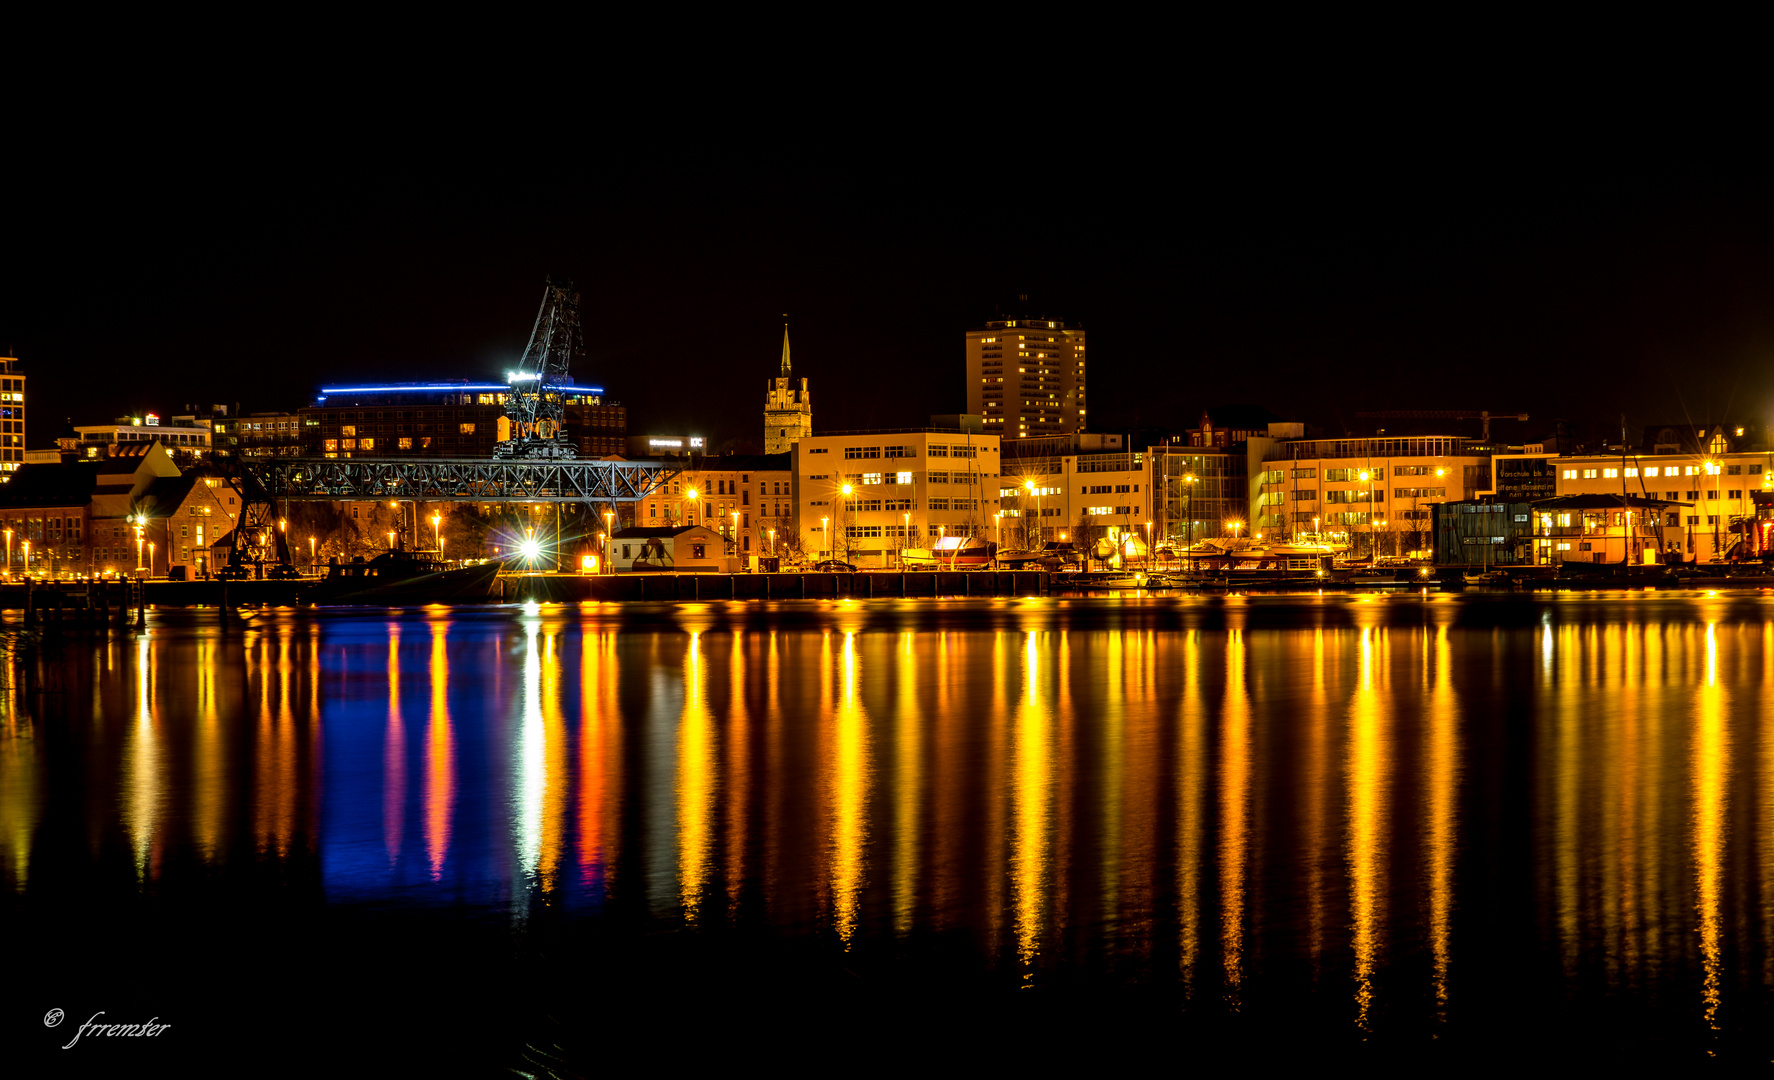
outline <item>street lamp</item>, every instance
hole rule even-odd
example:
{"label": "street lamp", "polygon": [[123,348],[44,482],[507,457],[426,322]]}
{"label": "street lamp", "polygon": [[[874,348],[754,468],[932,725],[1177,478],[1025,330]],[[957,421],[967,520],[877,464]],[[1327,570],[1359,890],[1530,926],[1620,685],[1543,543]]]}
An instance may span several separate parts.
{"label": "street lamp", "polygon": [[741,512],[735,510],[732,514],[733,520],[732,538],[733,552],[735,556],[739,556],[739,529]]}
{"label": "street lamp", "polygon": [[131,523],[135,533],[135,537],[138,550],[138,556],[136,568],[139,571],[143,569],[143,518],[139,515],[131,515],[127,520]]}
{"label": "street lamp", "polygon": [[[1033,551],[1038,541],[1030,537],[1039,537],[1039,533],[1030,531],[1039,528],[1038,522],[1032,526],[1027,520],[1027,503],[1023,508],[1025,520],[1025,548]],[[1032,478],[1024,481],[1024,488],[1030,498],[1035,497],[1036,490]],[[1037,500],[1037,514],[1035,518],[1039,519],[1039,505]]]}
{"label": "street lamp", "polygon": [[847,529],[845,525],[845,518],[849,516],[849,504],[853,489],[849,483],[844,483],[840,490],[845,502],[841,505],[839,518],[840,526],[840,533],[844,536],[845,544],[843,561],[848,564],[850,560]]}
{"label": "street lamp", "polygon": [[156,562],[155,552],[156,546],[154,542],[150,541],[147,546],[148,548],[148,575],[151,579],[154,574]]}
{"label": "street lamp", "polygon": [[316,538],[312,534],[309,539],[311,552],[311,572],[315,572],[317,568],[317,543]]}
{"label": "street lamp", "polygon": [[442,555],[441,536],[441,513],[434,513],[432,519],[434,526],[434,538],[438,554],[441,559]]}
{"label": "street lamp", "polygon": [[389,549],[390,551],[394,550],[395,542],[395,530],[389,530],[387,534],[389,539]]}
{"label": "street lamp", "polygon": [[30,541],[25,539],[22,543],[23,569],[23,573],[28,579],[29,573],[29,563]]}
{"label": "street lamp", "polygon": [[1364,485],[1364,500],[1369,508],[1367,512],[1370,520],[1370,559],[1374,559],[1375,553],[1374,518],[1372,492],[1370,481],[1371,473],[1367,470],[1361,470],[1358,474],[1358,478]]}
{"label": "street lamp", "polygon": [[1235,542],[1237,538],[1238,530],[1241,529],[1244,523],[1237,520],[1227,520],[1226,527],[1232,530]]}
{"label": "street lamp", "polygon": [[1182,479],[1185,485],[1185,515],[1187,523],[1187,559],[1188,571],[1192,574],[1195,568],[1193,550],[1192,534],[1193,530],[1192,503],[1193,485],[1197,479],[1191,474],[1186,474]]}

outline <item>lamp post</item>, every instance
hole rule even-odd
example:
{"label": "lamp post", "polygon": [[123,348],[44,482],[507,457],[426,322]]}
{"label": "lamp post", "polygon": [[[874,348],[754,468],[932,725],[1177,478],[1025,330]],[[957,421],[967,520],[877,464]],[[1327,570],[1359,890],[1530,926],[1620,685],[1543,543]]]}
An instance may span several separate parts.
{"label": "lamp post", "polygon": [[388,535],[389,549],[390,551],[394,550],[396,530],[389,530],[387,534]]}
{"label": "lamp post", "polygon": [[839,530],[845,541],[843,561],[847,564],[850,562],[849,537],[845,518],[849,517],[849,504],[853,489],[849,483],[844,483],[840,488],[844,501],[840,506],[839,525]]}
{"label": "lamp post", "polygon": [[153,578],[155,571],[156,559],[155,554],[156,544],[151,541],[147,543],[148,551],[148,577]]}
{"label": "lamp post", "polygon": [[1243,527],[1244,522],[1235,520],[1230,520],[1226,522],[1226,527],[1232,530],[1234,539],[1236,542],[1238,531]]}
{"label": "lamp post", "polygon": [[740,554],[740,546],[739,529],[741,513],[735,510],[732,515],[733,521],[732,537],[733,553],[737,558]]}
{"label": "lamp post", "polygon": [[1192,474],[1184,474],[1183,481],[1185,485],[1185,515],[1187,523],[1186,541],[1188,554],[1187,563],[1189,573],[1193,574],[1195,567],[1192,537],[1193,528],[1192,503],[1193,485],[1196,479]]}
{"label": "lamp post", "polygon": [[442,555],[441,536],[441,513],[434,513],[432,519],[434,526],[434,540],[440,560]]}
{"label": "lamp post", "polygon": [[[1028,521],[1029,516],[1026,512],[1029,508],[1026,498],[1022,510],[1025,521],[1024,540],[1026,550],[1035,550],[1038,541],[1039,533],[1034,530],[1038,529],[1039,505],[1037,500],[1036,523],[1032,524]],[[1036,489],[1032,479],[1026,479],[1023,484],[1027,498],[1036,498]]]}
{"label": "lamp post", "polygon": [[25,539],[22,543],[23,573],[28,579],[29,573],[29,563],[30,541]]}
{"label": "lamp post", "polygon": [[1364,500],[1369,506],[1368,514],[1370,521],[1370,559],[1374,558],[1375,554],[1374,545],[1375,541],[1373,521],[1375,516],[1373,510],[1372,489],[1370,481],[1371,473],[1367,470],[1361,470],[1358,474],[1358,478],[1364,485]]}
{"label": "lamp post", "polygon": [[317,541],[315,536],[311,535],[309,539],[311,554],[311,573],[317,574]]}

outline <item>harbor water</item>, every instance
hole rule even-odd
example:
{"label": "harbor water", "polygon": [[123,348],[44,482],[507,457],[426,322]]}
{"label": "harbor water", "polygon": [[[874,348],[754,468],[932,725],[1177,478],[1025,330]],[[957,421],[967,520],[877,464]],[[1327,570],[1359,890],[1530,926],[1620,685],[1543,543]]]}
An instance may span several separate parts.
{"label": "harbor water", "polygon": [[[0,658],[0,908],[7,934],[8,1051],[98,1071],[183,1064],[195,1075],[279,1072],[585,1075],[641,1055],[672,1069],[753,1060],[818,1067],[1112,1065],[1164,1051],[1179,1065],[1273,1057],[1767,1062],[1774,1050],[1774,596],[1767,591],[1503,595],[1061,597],[531,605],[330,612],[268,608],[221,623],[213,609],[150,610],[145,632],[99,625],[29,632],[11,616]],[[172,1024],[153,1038],[67,1038],[99,1010],[112,1021]]]}

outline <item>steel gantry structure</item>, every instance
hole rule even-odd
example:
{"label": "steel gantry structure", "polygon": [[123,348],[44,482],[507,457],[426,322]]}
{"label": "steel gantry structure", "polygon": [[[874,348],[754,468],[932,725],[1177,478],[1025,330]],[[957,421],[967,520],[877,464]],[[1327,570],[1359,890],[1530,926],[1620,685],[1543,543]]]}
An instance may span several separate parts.
{"label": "steel gantry structure", "polygon": [[647,497],[681,470],[659,462],[522,459],[389,459],[274,458],[244,462],[242,466],[274,500],[413,500],[425,502],[526,503],[631,503]]}

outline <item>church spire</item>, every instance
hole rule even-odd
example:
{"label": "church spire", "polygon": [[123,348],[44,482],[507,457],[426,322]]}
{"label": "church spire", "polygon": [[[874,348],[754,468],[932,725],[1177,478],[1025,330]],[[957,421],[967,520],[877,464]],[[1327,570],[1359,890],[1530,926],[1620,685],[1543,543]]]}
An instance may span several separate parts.
{"label": "church spire", "polygon": [[787,380],[791,375],[790,350],[786,313],[784,313],[785,321],[781,360],[781,377]]}

